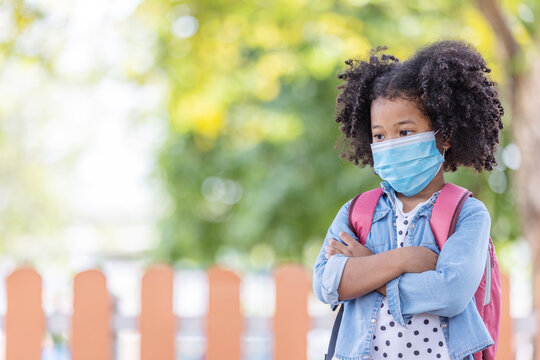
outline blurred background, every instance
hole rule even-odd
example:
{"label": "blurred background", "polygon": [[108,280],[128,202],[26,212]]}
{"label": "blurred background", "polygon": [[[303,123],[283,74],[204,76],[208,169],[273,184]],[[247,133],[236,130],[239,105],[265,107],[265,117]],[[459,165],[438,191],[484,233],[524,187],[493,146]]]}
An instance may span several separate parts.
{"label": "blurred background", "polygon": [[[383,45],[403,62],[423,44],[450,37],[469,41],[486,58],[492,79],[498,83],[505,112],[497,169],[477,175],[469,168],[446,174],[446,180],[468,188],[491,210],[493,238],[501,267],[512,279],[511,313],[516,320],[516,358],[533,359],[534,315],[534,280],[538,272],[540,200],[537,184],[540,168],[535,156],[540,148],[540,60],[540,4],[534,0],[448,0],[440,1],[340,0],[167,1],[163,0],[3,0],[0,4],[0,273],[0,315],[6,311],[4,280],[17,266],[31,265],[42,274],[46,314],[69,314],[72,304],[72,280],[75,273],[96,267],[104,272],[121,314],[136,316],[139,310],[140,275],[148,264],[169,263],[176,271],[175,285],[186,288],[175,297],[175,312],[180,316],[202,316],[205,311],[205,268],[215,263],[238,270],[243,276],[242,305],[246,314],[272,315],[270,272],[281,263],[297,262],[311,272],[329,226],[340,207],[359,192],[378,186],[380,180],[370,168],[360,168],[340,158],[334,146],[339,133],[334,114],[339,74],[348,58],[365,58],[371,48]],[[42,358],[68,359],[66,332],[49,332]],[[326,350],[330,327],[310,330],[308,359],[319,359]],[[137,359],[137,334],[118,334],[118,359]],[[204,336],[183,337],[183,359],[201,359]],[[271,335],[253,340],[247,359],[269,359]],[[310,298],[310,315],[331,317],[329,306]],[[0,336],[0,359],[4,356]]]}

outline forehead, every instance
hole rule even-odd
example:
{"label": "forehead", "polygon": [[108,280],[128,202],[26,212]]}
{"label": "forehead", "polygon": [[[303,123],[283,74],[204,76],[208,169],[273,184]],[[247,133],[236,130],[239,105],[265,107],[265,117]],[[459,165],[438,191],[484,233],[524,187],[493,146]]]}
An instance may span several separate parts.
{"label": "forehead", "polygon": [[380,98],[378,98],[371,103],[371,123],[372,127],[378,126],[387,127],[391,127],[405,120],[410,120],[409,122],[424,126],[429,125],[429,121],[421,111],[420,111],[415,103],[411,101],[399,98],[391,100]]}

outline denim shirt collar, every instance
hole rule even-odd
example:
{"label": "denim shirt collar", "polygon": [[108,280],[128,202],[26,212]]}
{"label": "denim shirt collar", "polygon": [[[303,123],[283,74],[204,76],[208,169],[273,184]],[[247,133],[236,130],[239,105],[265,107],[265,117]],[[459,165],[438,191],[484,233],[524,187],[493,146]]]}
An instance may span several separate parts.
{"label": "denim shirt collar", "polygon": [[[437,199],[440,194],[441,190],[433,193],[429,200],[431,200],[424,205],[418,210],[417,215],[419,216],[424,215],[429,216],[430,213]],[[395,191],[389,183],[385,180],[383,180],[380,185],[390,202],[391,207],[395,210],[396,208],[396,203],[395,201],[396,195]],[[386,213],[386,210],[390,209],[381,209],[382,212]]]}

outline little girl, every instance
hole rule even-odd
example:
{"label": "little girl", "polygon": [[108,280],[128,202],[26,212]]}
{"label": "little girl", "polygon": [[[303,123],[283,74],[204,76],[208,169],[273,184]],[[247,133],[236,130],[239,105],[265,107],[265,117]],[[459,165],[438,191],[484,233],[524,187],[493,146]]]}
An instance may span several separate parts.
{"label": "little girl", "polygon": [[445,182],[442,171],[456,171],[459,165],[472,167],[478,172],[492,169],[496,165],[495,154],[504,113],[494,83],[483,74],[490,71],[483,57],[468,44],[458,40],[444,40],[425,46],[403,63],[391,55],[376,56],[385,46],[371,51],[369,61],[347,60],[349,68],[337,77],[346,82],[338,86],[336,121],[340,123],[347,149],[341,156],[361,166],[369,164],[382,179],[381,185],[383,192],[374,211],[371,230],[363,247],[348,225],[348,210],[352,199],[342,206],[330,227],[314,267],[313,290],[320,301],[332,305],[343,304],[344,311],[335,349],[334,359],[342,360],[373,359],[430,359],[473,360],[473,354],[493,345],[493,341],[478,312],[473,298],[483,275],[487,258],[491,220],[488,210],[480,200],[469,196],[462,207],[454,233],[448,239],[442,250],[438,248],[429,224],[433,206]]}

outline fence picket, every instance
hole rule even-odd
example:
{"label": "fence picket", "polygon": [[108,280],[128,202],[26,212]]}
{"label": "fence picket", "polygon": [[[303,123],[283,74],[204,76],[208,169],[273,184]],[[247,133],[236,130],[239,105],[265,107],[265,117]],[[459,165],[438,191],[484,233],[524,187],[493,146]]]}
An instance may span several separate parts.
{"label": "fence picket", "polygon": [[206,360],[241,360],[241,338],[243,326],[243,317],[240,308],[240,278],[235,272],[216,266],[207,270],[209,291],[209,297],[206,327],[207,343]]}
{"label": "fence picket", "polygon": [[282,265],[276,269],[274,275],[276,287],[276,308],[274,318],[274,359],[288,359],[307,360],[307,334],[310,328],[310,317],[308,311],[308,298],[311,288],[309,276],[303,266],[294,264],[289,265]]}
{"label": "fence picket", "polygon": [[540,307],[540,275],[537,275],[534,279],[534,301],[533,305],[537,312],[536,319],[536,333],[534,339],[534,357],[536,360],[540,360],[540,317],[538,314]]}
{"label": "fence picket", "polygon": [[501,303],[501,314],[499,330],[499,334],[496,357],[498,359],[506,359],[511,360],[515,359],[513,328],[513,323],[510,312],[510,281],[509,276],[501,272],[500,276],[502,292]]}
{"label": "fence picket", "polygon": [[28,268],[18,268],[6,278],[7,306],[7,310],[5,322],[6,332],[6,360],[39,360],[41,356],[42,341],[45,330],[45,320],[42,308],[42,290],[41,277],[34,269]]}
{"label": "fence picket", "polygon": [[113,358],[111,321],[112,311],[112,303],[107,288],[105,275],[99,270],[89,270],[80,273],[75,276],[73,290],[74,294],[73,301],[73,310],[71,334],[71,347],[73,360],[108,360]]}
{"label": "fence picket", "polygon": [[142,279],[141,300],[141,311],[139,323],[139,328],[141,335],[141,360],[173,360],[175,357],[175,342],[176,320],[173,310],[173,284],[174,274],[172,268],[166,265],[157,265],[147,269]]}

